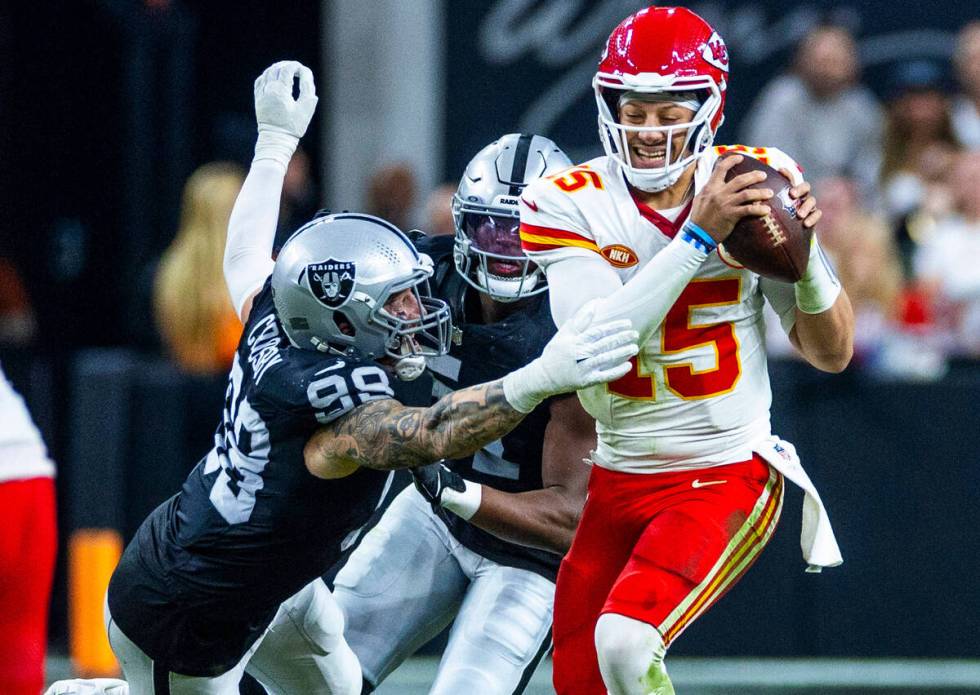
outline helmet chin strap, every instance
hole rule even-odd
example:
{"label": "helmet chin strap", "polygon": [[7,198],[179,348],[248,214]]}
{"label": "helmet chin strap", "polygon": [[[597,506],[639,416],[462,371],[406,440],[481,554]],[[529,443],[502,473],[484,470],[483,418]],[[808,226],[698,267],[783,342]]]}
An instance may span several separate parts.
{"label": "helmet chin strap", "polygon": [[674,170],[666,171],[659,171],[655,173],[643,173],[623,167],[625,176],[631,185],[644,192],[653,193],[659,192],[665,190],[676,183],[684,171],[684,167],[679,167]]}
{"label": "helmet chin strap", "polygon": [[421,355],[408,355],[397,359],[394,368],[398,378],[402,381],[412,381],[418,378],[426,370],[426,359]]}
{"label": "helmet chin strap", "polygon": [[400,339],[400,350],[402,355],[395,358],[394,369],[399,380],[404,381],[412,381],[418,378],[423,373],[426,368],[426,360],[424,356],[414,352],[411,346],[411,338],[403,336]]}

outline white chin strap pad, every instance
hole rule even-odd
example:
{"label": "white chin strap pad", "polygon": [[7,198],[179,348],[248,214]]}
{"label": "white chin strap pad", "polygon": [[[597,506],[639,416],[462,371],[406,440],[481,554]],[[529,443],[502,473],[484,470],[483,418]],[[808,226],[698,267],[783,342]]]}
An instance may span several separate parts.
{"label": "white chin strap pad", "polygon": [[636,188],[644,192],[653,193],[661,191],[666,189],[673,185],[680,177],[684,170],[682,166],[667,171],[659,170],[655,172],[645,173],[627,167],[623,167],[624,174],[629,183]]}
{"label": "white chin strap pad", "polygon": [[401,381],[412,381],[418,378],[424,371],[426,367],[426,362],[424,357],[420,355],[412,355],[403,357],[397,359],[395,366],[395,370],[398,377]]}
{"label": "white chin strap pad", "polygon": [[488,274],[482,268],[478,268],[477,273],[479,284],[487,289],[487,293],[499,301],[517,300],[535,289],[538,279],[537,274],[529,273],[523,277],[523,285],[520,277],[514,278],[502,278]]}

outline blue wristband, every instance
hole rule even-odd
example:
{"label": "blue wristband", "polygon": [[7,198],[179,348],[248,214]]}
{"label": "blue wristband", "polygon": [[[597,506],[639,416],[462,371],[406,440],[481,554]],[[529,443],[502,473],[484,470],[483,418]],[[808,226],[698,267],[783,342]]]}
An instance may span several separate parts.
{"label": "blue wristband", "polygon": [[692,221],[688,219],[681,228],[681,238],[692,246],[706,253],[710,253],[716,249],[719,244],[711,236]]}

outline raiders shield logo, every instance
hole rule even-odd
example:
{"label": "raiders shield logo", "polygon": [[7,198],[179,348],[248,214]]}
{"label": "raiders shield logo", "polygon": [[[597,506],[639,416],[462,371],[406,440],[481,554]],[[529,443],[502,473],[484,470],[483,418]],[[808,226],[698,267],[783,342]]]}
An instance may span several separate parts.
{"label": "raiders shield logo", "polygon": [[328,307],[335,309],[341,306],[349,299],[355,283],[356,272],[355,263],[348,261],[340,261],[331,258],[325,261],[313,264],[307,265],[307,277],[313,295],[322,303]]}

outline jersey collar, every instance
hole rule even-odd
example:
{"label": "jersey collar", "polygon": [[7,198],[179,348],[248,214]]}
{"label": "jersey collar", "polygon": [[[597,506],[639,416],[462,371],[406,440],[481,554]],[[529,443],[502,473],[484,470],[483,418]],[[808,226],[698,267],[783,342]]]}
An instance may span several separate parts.
{"label": "jersey collar", "polygon": [[673,239],[686,220],[689,214],[693,203],[693,199],[689,200],[680,213],[674,222],[638,199],[633,188],[627,184],[627,189],[637,208],[641,216],[658,228],[663,234],[669,238]]}

